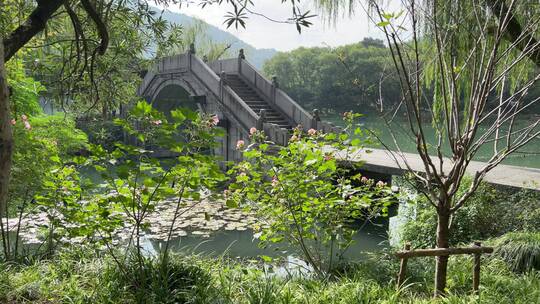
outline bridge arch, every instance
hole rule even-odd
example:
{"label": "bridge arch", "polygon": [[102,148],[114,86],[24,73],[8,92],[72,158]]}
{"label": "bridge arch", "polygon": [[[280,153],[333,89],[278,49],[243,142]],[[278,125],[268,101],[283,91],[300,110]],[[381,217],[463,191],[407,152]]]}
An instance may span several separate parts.
{"label": "bridge arch", "polygon": [[156,92],[149,102],[153,105],[154,108],[162,112],[169,117],[170,112],[178,108],[188,108],[193,110],[197,110],[197,105],[192,97],[192,94],[182,86],[175,83],[168,83],[170,84],[165,84],[158,90]]}

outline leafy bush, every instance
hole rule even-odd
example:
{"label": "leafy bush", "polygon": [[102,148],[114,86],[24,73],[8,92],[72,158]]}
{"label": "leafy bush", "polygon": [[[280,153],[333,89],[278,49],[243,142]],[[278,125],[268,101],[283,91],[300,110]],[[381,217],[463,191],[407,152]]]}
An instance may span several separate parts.
{"label": "leafy bush", "polygon": [[[540,193],[530,190],[516,190],[505,188],[499,188],[486,184],[482,184],[465,205],[455,213],[452,219],[450,234],[450,245],[454,246],[460,243],[469,243],[475,240],[483,240],[500,236],[508,232],[525,230],[532,231],[540,231]],[[435,243],[437,221],[435,209],[430,207],[422,198],[406,207],[411,210],[405,217],[406,222],[401,232],[401,241],[411,243],[413,247],[433,247]],[[468,181],[464,182],[463,188],[468,187]]]}
{"label": "leafy bush", "polygon": [[123,268],[121,269],[115,266],[111,267],[112,276],[118,285],[117,288],[129,291],[133,296],[137,303],[199,303],[208,296],[207,290],[211,288],[212,284],[212,279],[211,275],[192,260],[182,258],[178,256],[166,260],[144,257],[142,272],[139,268],[139,261],[136,255],[132,255],[127,260]]}
{"label": "leafy bush", "polygon": [[79,118],[76,120],[76,124],[79,129],[83,130],[88,137],[89,142],[93,144],[99,145],[103,147],[107,150],[113,150],[115,143],[123,140],[124,133],[122,127],[116,124],[112,121],[106,120],[105,121],[101,118],[95,117],[85,117],[83,118]]}
{"label": "leafy bush", "polygon": [[[341,134],[323,134],[312,129],[305,132],[300,128],[296,128],[286,147],[271,147],[271,143],[266,142],[264,132],[251,128],[251,144],[248,148],[243,140],[237,143],[237,147],[242,150],[245,161],[237,165],[229,172],[233,177],[234,181],[225,192],[228,206],[242,205],[258,213],[261,219],[260,242],[265,245],[282,242],[293,245],[294,253],[300,253],[302,257],[314,270],[318,276],[330,276],[342,260],[343,252],[349,247],[358,228],[354,226],[354,221],[369,221],[378,216],[387,216],[389,207],[397,200],[390,189],[383,181],[375,182],[338,165],[339,154],[325,151],[324,147],[331,146],[347,155],[354,155],[363,144],[362,131],[353,124],[353,119],[358,116],[348,112],[345,116],[348,126]],[[272,153],[271,148],[278,149],[277,153]]]}
{"label": "leafy bush", "polygon": [[11,173],[11,177],[13,181],[10,185],[10,199],[13,203],[11,205],[16,206],[22,201],[28,201],[41,191],[46,175],[59,166],[60,163],[68,161],[68,156],[76,151],[85,148],[87,144],[87,138],[80,130],[75,129],[73,120],[68,117],[58,116],[39,116],[28,118],[29,128],[22,122],[17,121],[13,128],[15,145],[13,157],[13,164]]}
{"label": "leafy bush", "polygon": [[65,157],[76,153],[83,149],[86,149],[88,145],[88,137],[81,129],[76,128],[75,121],[70,116],[66,116],[62,114],[57,114],[53,115],[45,115],[33,117],[30,118],[30,122],[32,127],[32,131],[37,137],[49,140],[58,147],[58,151],[61,157]]}
{"label": "leafy bush", "polygon": [[29,116],[41,114],[43,112],[39,103],[39,93],[45,91],[46,91],[45,87],[30,77],[26,76],[22,60],[16,59],[12,59],[6,65],[8,83],[11,88],[11,96],[10,98],[12,114],[13,117],[18,117],[24,114]]}
{"label": "leafy bush", "polygon": [[522,273],[540,269],[540,233],[536,232],[516,232],[512,233],[509,233],[493,241],[495,248],[494,256],[498,257],[507,263],[512,271]]}

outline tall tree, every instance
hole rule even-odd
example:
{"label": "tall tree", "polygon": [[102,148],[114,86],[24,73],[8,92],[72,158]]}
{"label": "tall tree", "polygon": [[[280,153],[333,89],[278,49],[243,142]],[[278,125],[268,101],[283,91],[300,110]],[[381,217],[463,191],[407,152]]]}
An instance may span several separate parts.
{"label": "tall tree", "polygon": [[[110,14],[112,9],[129,10],[137,12],[147,12],[146,18],[151,19],[154,12],[149,11],[147,2],[132,0],[121,1],[109,0],[82,0],[78,1],[54,0],[38,0],[34,2],[25,0],[5,0],[0,2],[0,41],[4,51],[0,59],[0,75],[5,75],[3,63],[14,57],[16,53],[42,32],[52,20],[67,15],[70,21],[73,32],[72,37],[66,38],[73,42],[67,53],[75,62],[74,74],[76,70],[81,77],[89,77],[94,82],[95,61],[98,56],[105,54],[109,44],[109,21],[115,16]],[[12,134],[10,126],[10,104],[7,89],[1,89],[0,100],[0,153],[0,205],[0,219],[4,214],[6,209],[10,167],[12,155]],[[208,5],[229,5],[230,11],[225,18],[228,26],[245,27],[248,14],[256,14],[252,9],[254,4],[250,1],[228,0],[201,0],[196,2],[204,7]],[[308,20],[312,16],[307,12],[301,12],[298,1],[294,0],[281,1],[292,6],[292,17],[283,22],[295,24],[298,31],[302,28],[311,24]],[[157,4],[165,5],[172,4],[184,5],[194,1],[182,0],[157,0]],[[21,16],[25,19],[15,28],[11,27],[16,23],[10,19],[14,16]],[[93,25],[92,30],[87,29],[89,22]],[[98,95],[98,89],[96,85],[94,93]],[[139,29],[144,32],[145,28]]]}
{"label": "tall tree", "polygon": [[[70,11],[70,3],[65,1],[55,0],[38,0],[36,5],[29,14],[24,22],[14,29],[8,32],[6,36],[0,37],[2,42],[0,64],[0,75],[5,75],[5,71],[4,62],[12,58],[20,49],[45,28],[49,19],[64,5],[67,11]],[[10,122],[10,110],[9,95],[7,90],[5,77],[2,77],[0,84],[0,93],[0,119],[1,117],[0,127],[0,218],[4,215],[6,208],[8,193],[9,179],[13,146],[13,140]],[[107,48],[108,42],[108,35],[105,24],[102,19],[102,15],[97,12],[94,4],[87,0],[82,0],[80,5],[82,6],[83,10],[94,23],[101,39],[98,45],[93,52],[93,56],[104,53]],[[5,1],[1,1],[0,8],[2,12],[1,21],[3,34],[6,29],[6,13],[15,9],[14,7],[5,7]],[[81,23],[79,18],[76,14],[70,15],[74,28],[80,27]],[[12,5],[15,3],[9,2],[7,3]],[[23,14],[26,12],[19,12]]]}
{"label": "tall tree", "polygon": [[[402,161],[422,186],[421,191],[438,212],[437,247],[448,248],[452,216],[467,202],[487,173],[509,156],[540,135],[540,118],[527,115],[527,110],[538,104],[540,97],[531,94],[532,89],[540,81],[540,44],[536,38],[540,32],[540,8],[531,1],[501,0],[455,1],[428,1],[410,0],[402,2],[402,12],[391,11],[377,0],[359,1],[342,1],[337,5],[330,5],[331,1],[319,0],[321,7],[327,9],[331,16],[336,16],[340,8],[348,10],[361,3],[370,8],[368,14],[372,20],[384,33],[399,77],[403,98],[401,105],[407,115],[408,127],[416,143],[416,150],[422,161],[425,174],[419,174],[413,171],[400,151],[394,153],[396,160]],[[458,191],[473,159],[480,148],[490,146],[492,151],[491,157],[482,167],[474,171],[471,186],[462,193]],[[435,296],[445,293],[448,256],[437,257],[435,279]],[[431,121],[436,132],[437,141],[431,143],[426,133],[425,120]],[[423,88],[433,88],[432,95]],[[444,156],[444,146],[451,152]]]}
{"label": "tall tree", "polygon": [[2,37],[0,37],[0,219],[3,216],[8,195],[8,188],[10,176],[11,164],[11,159],[13,148],[13,139],[11,127],[11,121],[9,103],[9,95],[5,70],[3,57],[4,55],[4,50],[2,42]]}

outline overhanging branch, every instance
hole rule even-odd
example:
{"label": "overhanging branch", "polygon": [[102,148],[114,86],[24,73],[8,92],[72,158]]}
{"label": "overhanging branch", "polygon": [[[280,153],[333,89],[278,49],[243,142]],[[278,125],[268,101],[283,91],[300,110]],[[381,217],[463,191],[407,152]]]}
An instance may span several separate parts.
{"label": "overhanging branch", "polygon": [[536,66],[540,67],[540,48],[537,40],[532,33],[524,33],[521,25],[505,2],[504,0],[488,0],[487,2],[494,14],[499,20],[508,16],[506,31],[508,39],[513,43],[517,42],[516,47],[524,53],[526,53],[530,60],[534,62]]}
{"label": "overhanging branch", "polygon": [[64,2],[64,0],[37,0],[37,7],[34,9],[25,22],[12,32],[4,41],[4,61],[9,61],[15,54],[21,48],[33,37],[43,30],[45,27],[47,22],[51,17],[59,8]]}

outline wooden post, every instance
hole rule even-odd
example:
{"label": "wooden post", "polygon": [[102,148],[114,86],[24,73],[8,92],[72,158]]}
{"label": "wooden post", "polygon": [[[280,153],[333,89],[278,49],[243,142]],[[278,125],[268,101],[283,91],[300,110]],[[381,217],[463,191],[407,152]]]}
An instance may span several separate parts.
{"label": "wooden post", "polygon": [[[477,252],[474,256],[473,277],[473,291],[477,294],[479,293],[480,273],[481,254]],[[474,242],[475,247],[481,247],[481,243],[479,242]]]}
{"label": "wooden post", "polygon": [[[406,269],[407,265],[408,257],[402,257],[401,259],[400,266],[399,275],[398,273],[397,288],[399,289],[404,282],[405,281]],[[410,243],[406,243],[404,247],[404,251],[409,251],[411,247]]]}

